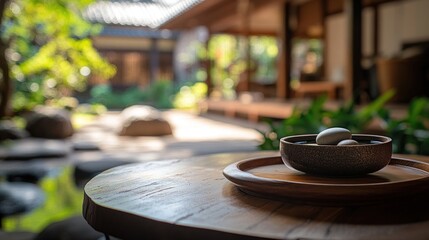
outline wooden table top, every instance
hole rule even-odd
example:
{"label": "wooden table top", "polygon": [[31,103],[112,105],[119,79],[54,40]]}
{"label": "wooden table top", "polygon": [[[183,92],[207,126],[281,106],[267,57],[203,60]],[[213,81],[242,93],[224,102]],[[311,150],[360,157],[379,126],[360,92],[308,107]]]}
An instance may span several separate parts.
{"label": "wooden table top", "polygon": [[[180,160],[157,161],[120,166],[107,171],[93,178],[85,187],[85,194],[83,206],[83,214],[88,223],[97,230],[124,239],[295,239],[429,239],[429,204],[427,200],[412,197],[405,202],[396,202],[386,198],[385,203],[378,205],[343,207],[325,207],[310,205],[303,205],[255,197],[242,192],[222,175],[222,171],[227,165],[247,158],[278,155],[273,152],[258,152],[256,153],[237,153],[209,155]],[[414,157],[429,162],[429,157]]]}

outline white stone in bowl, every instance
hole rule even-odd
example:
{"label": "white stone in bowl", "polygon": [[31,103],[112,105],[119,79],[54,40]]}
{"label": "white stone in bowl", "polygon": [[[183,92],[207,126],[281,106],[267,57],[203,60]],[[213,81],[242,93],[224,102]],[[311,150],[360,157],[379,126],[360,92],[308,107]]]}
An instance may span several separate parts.
{"label": "white stone in bowl", "polygon": [[337,127],[333,127],[335,128],[329,128],[319,133],[316,138],[316,143],[319,145],[337,145],[340,141],[348,139],[351,139],[352,136],[350,131],[348,129]]}
{"label": "white stone in bowl", "polygon": [[337,146],[353,145],[357,145],[360,144],[356,141],[352,139],[345,139],[347,140],[343,140],[338,143]]}

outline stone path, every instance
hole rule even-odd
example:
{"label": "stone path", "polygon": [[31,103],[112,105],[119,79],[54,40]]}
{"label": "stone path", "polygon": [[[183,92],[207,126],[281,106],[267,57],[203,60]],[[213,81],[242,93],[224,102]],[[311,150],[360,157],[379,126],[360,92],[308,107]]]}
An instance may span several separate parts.
{"label": "stone path", "polygon": [[82,128],[73,136],[72,141],[81,143],[96,144],[100,147],[101,152],[74,152],[74,157],[84,161],[94,160],[105,157],[141,161],[145,161],[176,158],[182,158],[199,155],[226,152],[241,152],[256,151],[258,145],[261,140],[261,136],[256,129],[264,129],[263,124],[252,124],[245,120],[230,119],[213,115],[206,114],[202,116],[176,110],[170,110],[163,113],[163,117],[170,123],[173,129],[173,135],[160,137],[130,137],[118,136],[116,133],[119,128],[120,119],[118,112],[110,112],[102,116],[93,123]]}

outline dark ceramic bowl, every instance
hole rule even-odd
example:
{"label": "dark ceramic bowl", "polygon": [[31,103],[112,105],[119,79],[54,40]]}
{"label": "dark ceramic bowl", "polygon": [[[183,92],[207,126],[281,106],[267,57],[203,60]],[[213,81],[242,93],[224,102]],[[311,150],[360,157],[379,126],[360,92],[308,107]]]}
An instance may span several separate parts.
{"label": "dark ceramic bowl", "polygon": [[352,139],[358,141],[360,145],[347,145],[343,146],[329,145],[315,145],[316,134],[298,135],[285,137],[280,140],[280,151],[283,162],[289,167],[309,174],[332,177],[341,176],[345,177],[350,176],[363,175],[377,171],[389,164],[392,153],[392,140],[388,137],[375,135],[357,134],[352,134]]}

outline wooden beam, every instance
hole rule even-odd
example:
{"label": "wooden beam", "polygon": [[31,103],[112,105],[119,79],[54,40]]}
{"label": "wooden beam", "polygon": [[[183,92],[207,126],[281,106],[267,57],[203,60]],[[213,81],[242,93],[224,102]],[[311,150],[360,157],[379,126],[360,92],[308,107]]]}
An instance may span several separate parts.
{"label": "wooden beam", "polygon": [[280,9],[281,14],[283,23],[280,32],[279,36],[280,42],[278,60],[278,76],[276,89],[277,91],[277,98],[284,99],[291,98],[291,93],[290,84],[291,80],[290,73],[292,54],[291,50],[292,32],[290,26],[292,7],[290,2],[285,2],[282,9]]}
{"label": "wooden beam", "polygon": [[229,32],[232,28],[232,26],[235,30],[235,35],[241,34],[242,30],[238,25],[239,25],[237,19],[238,21],[236,14],[230,14],[230,15],[222,17],[222,18],[209,24],[208,28],[214,33],[225,33]]}
{"label": "wooden beam", "polygon": [[[247,35],[252,36],[274,36],[274,37],[279,35],[277,31],[261,30],[263,29],[259,30],[250,29],[247,34]],[[232,29],[228,30],[222,31],[222,33],[234,35],[243,35],[240,30],[236,29]]]}
{"label": "wooden beam", "polygon": [[[333,15],[343,13],[345,9],[344,2],[341,0],[328,0],[328,15]],[[388,3],[395,2],[406,1],[408,0],[377,0],[367,1],[355,0],[361,2],[362,7],[364,8],[369,7],[373,7]]]}
{"label": "wooden beam", "polygon": [[151,45],[150,56],[150,82],[152,83],[158,80],[159,76],[158,77],[159,67],[159,57],[158,46],[157,48],[158,43],[157,39],[152,39]]}
{"label": "wooden beam", "polygon": [[374,16],[373,21],[373,40],[372,38],[373,44],[373,56],[374,58],[378,56],[379,50],[379,28],[379,5],[375,5],[373,8],[373,12]]}
{"label": "wooden beam", "polygon": [[[161,24],[160,28],[175,29],[180,29],[189,28],[193,27],[198,26],[197,20],[204,16],[204,13],[208,13],[215,9],[221,9],[224,2],[227,2],[227,0],[210,0],[208,1],[204,1],[194,6],[188,10],[177,16],[171,19],[162,25]],[[195,26],[190,26],[190,24],[195,24]]]}
{"label": "wooden beam", "polygon": [[[216,13],[214,12],[208,13],[202,16],[200,23],[205,24],[214,32],[231,32],[238,32],[239,35],[243,35],[242,28],[242,19],[240,11],[240,5],[244,6],[243,5],[243,0],[233,1],[228,2],[228,5],[224,5],[222,8],[218,9]],[[249,25],[247,32],[249,32],[249,35],[255,35],[251,34],[252,30],[250,26],[251,16],[256,13],[270,2],[266,0],[245,0],[249,2],[248,5],[251,6],[251,14],[249,11],[248,22],[245,24]]]}
{"label": "wooden beam", "polygon": [[207,86],[207,97],[209,97],[213,89],[213,84],[211,74],[212,62],[209,55],[210,49],[210,42],[212,35],[210,31],[208,32],[208,36],[205,43],[206,55],[205,63],[206,79],[205,81]]}
{"label": "wooden beam", "polygon": [[327,62],[327,53],[328,49],[327,44],[327,36],[326,31],[327,33],[327,28],[326,19],[328,15],[328,10],[327,1],[329,0],[321,0],[321,8],[322,24],[322,33],[321,37],[323,41],[322,59],[321,76],[323,76],[326,80],[327,78],[327,68],[326,70]]}
{"label": "wooden beam", "polygon": [[250,18],[251,4],[250,0],[240,0],[238,1],[237,2],[237,6],[238,14],[240,22],[240,28],[242,32],[242,36],[240,33],[240,38],[242,42],[245,46],[245,56],[244,56],[246,64],[246,69],[244,74],[244,78],[240,80],[244,82],[241,83],[242,89],[244,91],[249,91],[250,86],[251,70],[251,53],[250,38],[248,33],[249,31]]}
{"label": "wooden beam", "polygon": [[236,16],[237,14],[237,3],[236,1],[232,1],[224,4],[220,8],[214,9],[209,12],[203,14],[203,15],[199,16],[198,21],[199,25],[204,25],[209,27],[210,29],[210,25],[224,18],[228,18],[231,16]]}
{"label": "wooden beam", "polygon": [[346,69],[347,73],[346,76],[346,80],[348,83],[345,87],[345,95],[346,99],[353,99],[356,103],[360,103],[360,84],[362,73],[361,66],[362,44],[362,19],[361,14],[362,10],[362,6],[360,1],[352,0],[345,0],[345,10],[347,22],[347,29],[348,31],[347,40],[349,53],[347,55],[346,62],[347,66]]}

